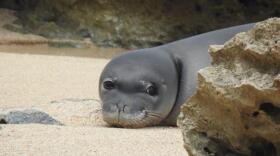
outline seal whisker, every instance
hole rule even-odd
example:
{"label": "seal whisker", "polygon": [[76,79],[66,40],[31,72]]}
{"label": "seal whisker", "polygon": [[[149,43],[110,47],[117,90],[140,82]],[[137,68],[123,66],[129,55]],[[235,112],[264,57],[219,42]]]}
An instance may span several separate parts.
{"label": "seal whisker", "polygon": [[162,116],[158,114],[148,113],[147,115],[151,116],[160,117]]}
{"label": "seal whisker", "polygon": [[163,118],[161,114],[149,111],[147,111],[147,116],[150,116],[157,117],[161,119]]}
{"label": "seal whisker", "polygon": [[148,116],[144,118],[140,121],[143,122],[157,121],[161,121],[161,118],[154,116]]}

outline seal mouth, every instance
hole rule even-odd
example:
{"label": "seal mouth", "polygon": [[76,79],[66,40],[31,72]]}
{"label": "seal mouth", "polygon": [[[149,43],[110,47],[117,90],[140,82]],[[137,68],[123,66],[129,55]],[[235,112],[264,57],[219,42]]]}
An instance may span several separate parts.
{"label": "seal mouth", "polygon": [[103,120],[106,122],[111,126],[115,127],[128,128],[142,128],[144,127],[156,125],[160,123],[163,119],[162,115],[161,114],[146,110],[142,110],[136,114],[124,113],[119,111],[113,115],[111,114],[113,113],[104,113],[103,111]]}

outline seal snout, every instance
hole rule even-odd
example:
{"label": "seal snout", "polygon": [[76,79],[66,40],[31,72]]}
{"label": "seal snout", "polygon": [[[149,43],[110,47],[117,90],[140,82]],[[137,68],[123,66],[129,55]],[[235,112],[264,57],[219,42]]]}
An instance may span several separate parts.
{"label": "seal snout", "polygon": [[114,103],[116,104],[105,105],[110,107],[105,107],[102,112],[103,114],[103,120],[112,126],[123,127],[127,127],[134,128],[143,127],[145,126],[141,124],[141,121],[146,117],[147,113],[144,107],[139,107],[131,106],[127,104],[123,103]]}

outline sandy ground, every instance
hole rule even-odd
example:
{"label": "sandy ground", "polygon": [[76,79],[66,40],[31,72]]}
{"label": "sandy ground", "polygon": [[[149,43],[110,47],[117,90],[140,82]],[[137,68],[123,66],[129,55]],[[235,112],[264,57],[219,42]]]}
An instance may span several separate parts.
{"label": "sandy ground", "polygon": [[40,55],[18,54],[4,53],[0,53],[0,69],[1,73],[0,78],[1,86],[0,101],[1,107],[23,107],[35,105],[44,105],[51,101],[64,98],[88,98],[99,99],[97,90],[98,86],[99,74],[108,60],[77,57],[58,56]]}
{"label": "sandy ground", "polygon": [[[178,128],[170,128],[162,127],[158,128],[134,129],[124,129],[103,127],[81,126],[50,126],[34,124],[32,125],[7,125],[1,126],[0,135],[0,155],[6,156],[29,155],[149,155],[153,156],[166,155],[187,155],[183,147],[183,143],[181,133]],[[6,53],[0,52],[0,86],[1,90],[0,95],[0,108],[25,108],[47,106],[50,101],[68,98],[99,99],[97,89],[99,75],[107,61],[109,60],[83,57],[59,56],[11,53]]]}
{"label": "sandy ground", "polygon": [[[12,23],[15,19],[12,11],[0,9],[0,100],[0,113],[4,110],[38,108],[48,113],[65,124],[64,126],[46,125],[39,124],[5,125],[0,125],[0,156],[17,156],[22,155],[35,156],[60,156],[69,155],[78,156],[95,155],[99,156],[114,155],[127,156],[136,155],[159,156],[163,155],[170,156],[178,156],[187,155],[183,147],[183,141],[180,129],[172,127],[157,127],[138,129],[126,129],[106,127],[100,115],[100,106],[98,92],[98,84],[99,76],[103,68],[110,58],[126,50],[94,47],[87,49],[65,49],[51,48],[46,45],[23,44],[21,43],[30,42],[38,43],[45,42],[45,38],[30,34],[25,35],[5,30],[2,26],[7,23]],[[91,99],[90,101],[81,102],[75,99]],[[69,101],[63,99],[74,99]],[[20,42],[20,46],[15,44]]]}
{"label": "sandy ground", "polygon": [[118,155],[123,156],[162,156],[160,155],[169,156],[181,156],[186,154],[180,145],[182,142],[180,141],[181,137],[177,129],[166,128],[168,129],[158,128],[135,130],[110,128],[94,127],[62,127],[54,126],[32,125],[13,125],[11,126],[5,126],[1,131],[1,150],[0,155],[7,156],[15,155],[13,156],[26,155],[31,156],[35,155],[46,156],[59,156],[63,155],[84,156],[88,155],[92,156],[96,155],[101,156],[111,155],[114,156]]}

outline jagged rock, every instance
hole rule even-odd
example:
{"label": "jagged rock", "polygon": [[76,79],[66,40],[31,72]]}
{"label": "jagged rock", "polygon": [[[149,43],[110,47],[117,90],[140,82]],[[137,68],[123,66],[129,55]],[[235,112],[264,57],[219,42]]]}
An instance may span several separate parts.
{"label": "jagged rock", "polygon": [[27,109],[23,110],[11,110],[4,114],[5,113],[1,113],[0,118],[0,124],[27,124],[34,123],[45,124],[58,125],[62,125],[61,123],[50,116],[46,113],[35,109]]}
{"label": "jagged rock", "polygon": [[212,155],[219,156],[229,155],[268,156],[280,156],[280,18],[272,18],[259,23],[250,31],[238,34],[228,42],[221,46],[214,45],[210,47],[210,53],[213,60],[213,66],[205,68],[199,71],[198,76],[198,87],[196,93],[182,107],[178,120],[179,125],[182,129],[185,145],[184,145],[190,156],[208,156]]}

